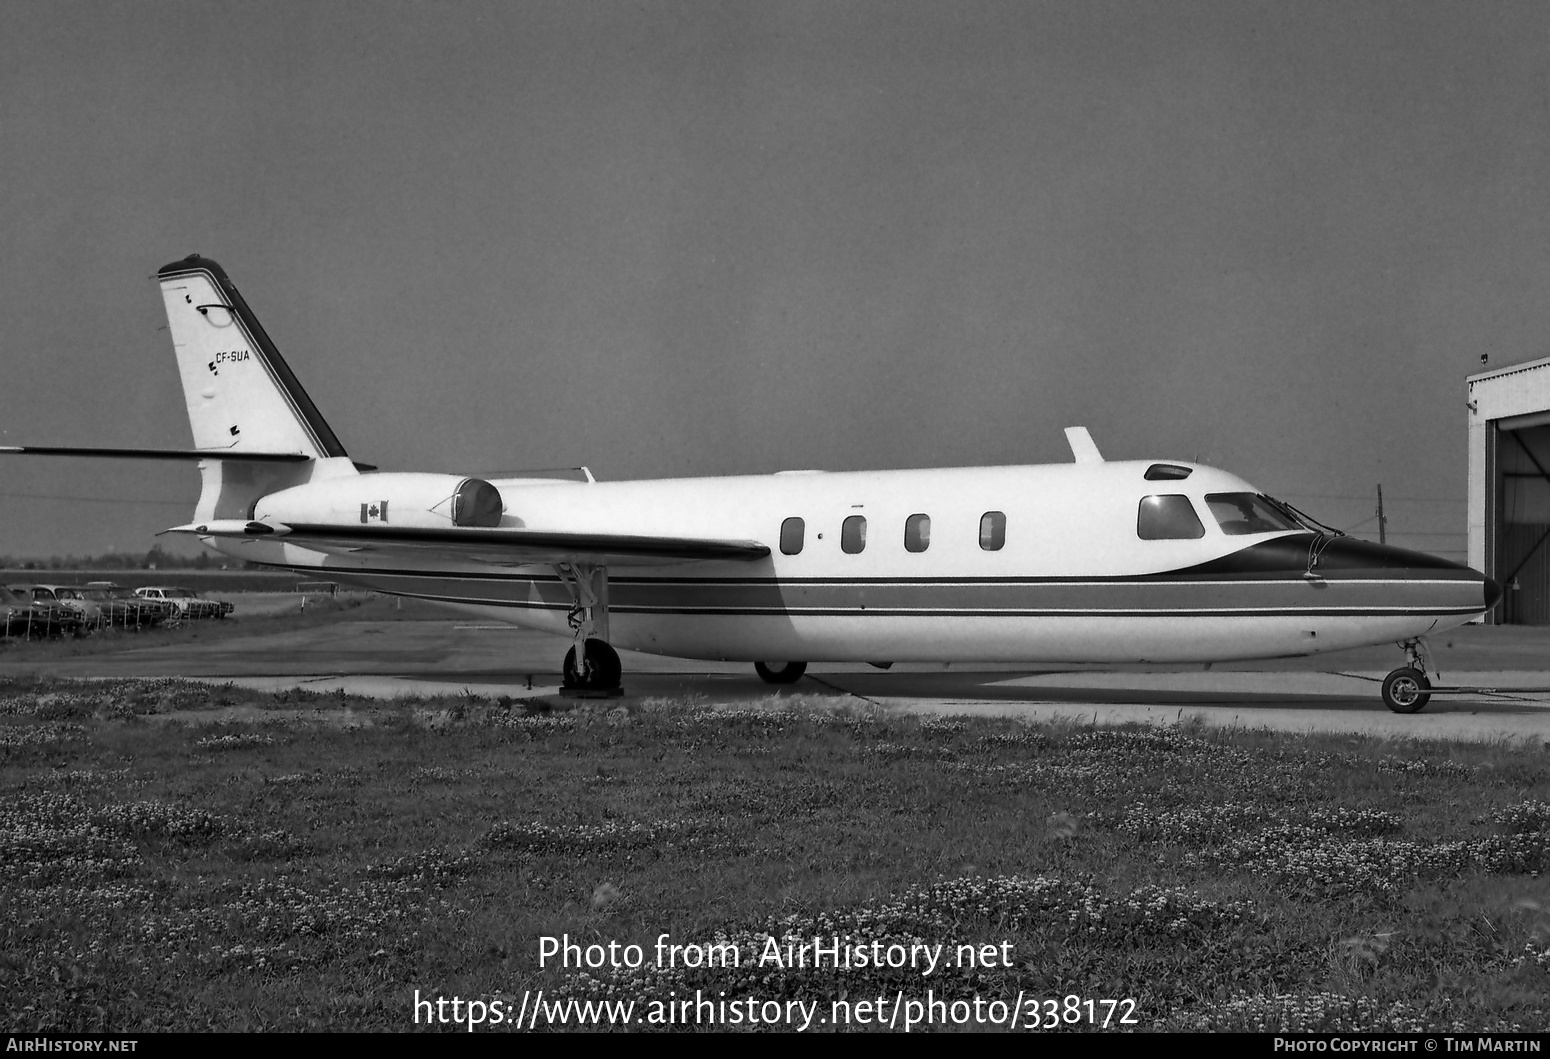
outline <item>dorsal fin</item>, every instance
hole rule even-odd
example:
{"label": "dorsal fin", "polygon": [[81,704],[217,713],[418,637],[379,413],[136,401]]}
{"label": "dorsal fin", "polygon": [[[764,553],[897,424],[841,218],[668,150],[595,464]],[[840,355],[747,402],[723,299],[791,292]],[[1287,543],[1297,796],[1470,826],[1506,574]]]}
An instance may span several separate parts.
{"label": "dorsal fin", "polygon": [[1086,427],[1080,426],[1066,427],[1064,432],[1076,463],[1099,463],[1104,462],[1103,458]]}

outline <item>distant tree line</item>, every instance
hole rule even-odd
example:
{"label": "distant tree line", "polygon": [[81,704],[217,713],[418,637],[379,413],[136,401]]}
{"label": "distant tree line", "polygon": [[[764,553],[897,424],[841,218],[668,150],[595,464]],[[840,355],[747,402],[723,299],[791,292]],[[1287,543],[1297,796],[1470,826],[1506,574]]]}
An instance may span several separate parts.
{"label": "distant tree line", "polygon": [[55,556],[45,559],[23,559],[0,554],[0,568],[14,570],[115,570],[138,569],[240,569],[257,568],[248,563],[214,555],[206,550],[194,556],[176,555],[165,551],[158,545],[143,553],[111,552],[95,556]]}

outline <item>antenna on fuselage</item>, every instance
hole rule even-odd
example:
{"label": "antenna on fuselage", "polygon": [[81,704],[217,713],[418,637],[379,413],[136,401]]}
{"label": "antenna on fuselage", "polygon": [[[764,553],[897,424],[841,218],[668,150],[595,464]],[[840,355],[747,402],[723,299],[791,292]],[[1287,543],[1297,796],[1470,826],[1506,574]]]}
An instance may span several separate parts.
{"label": "antenna on fuselage", "polygon": [[1104,462],[1103,458],[1087,429],[1082,426],[1065,427],[1064,432],[1076,463],[1099,463]]}

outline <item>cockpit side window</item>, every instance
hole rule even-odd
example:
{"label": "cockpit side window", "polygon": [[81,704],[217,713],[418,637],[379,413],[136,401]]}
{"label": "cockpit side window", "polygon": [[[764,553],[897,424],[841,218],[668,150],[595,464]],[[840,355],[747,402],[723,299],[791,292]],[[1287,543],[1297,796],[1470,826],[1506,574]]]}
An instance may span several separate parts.
{"label": "cockpit side window", "polygon": [[1297,530],[1302,528],[1265,498],[1251,493],[1208,493],[1204,499],[1224,534],[1239,535]]}
{"label": "cockpit side window", "polygon": [[1187,496],[1178,494],[1144,496],[1139,505],[1137,528],[1138,536],[1144,540],[1185,539],[1197,539],[1204,536],[1204,528]]}

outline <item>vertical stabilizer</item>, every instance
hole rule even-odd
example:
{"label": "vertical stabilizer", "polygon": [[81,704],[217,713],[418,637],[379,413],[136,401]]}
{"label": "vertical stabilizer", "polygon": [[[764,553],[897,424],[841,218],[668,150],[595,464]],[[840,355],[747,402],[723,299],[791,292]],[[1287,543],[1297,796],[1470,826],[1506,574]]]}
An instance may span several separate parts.
{"label": "vertical stabilizer", "polygon": [[315,459],[347,456],[345,451],[222,268],[213,261],[195,255],[159,269],[158,275],[176,353],[195,445],[197,449],[266,452],[297,452]]}
{"label": "vertical stabilizer", "polygon": [[322,478],[357,474],[344,449],[222,268],[216,262],[194,255],[161,268],[158,273],[196,449],[210,451],[214,455],[241,453],[297,453],[309,458],[298,464],[273,464],[214,458],[201,463],[203,487],[195,518],[247,518],[256,500],[267,493]]}

